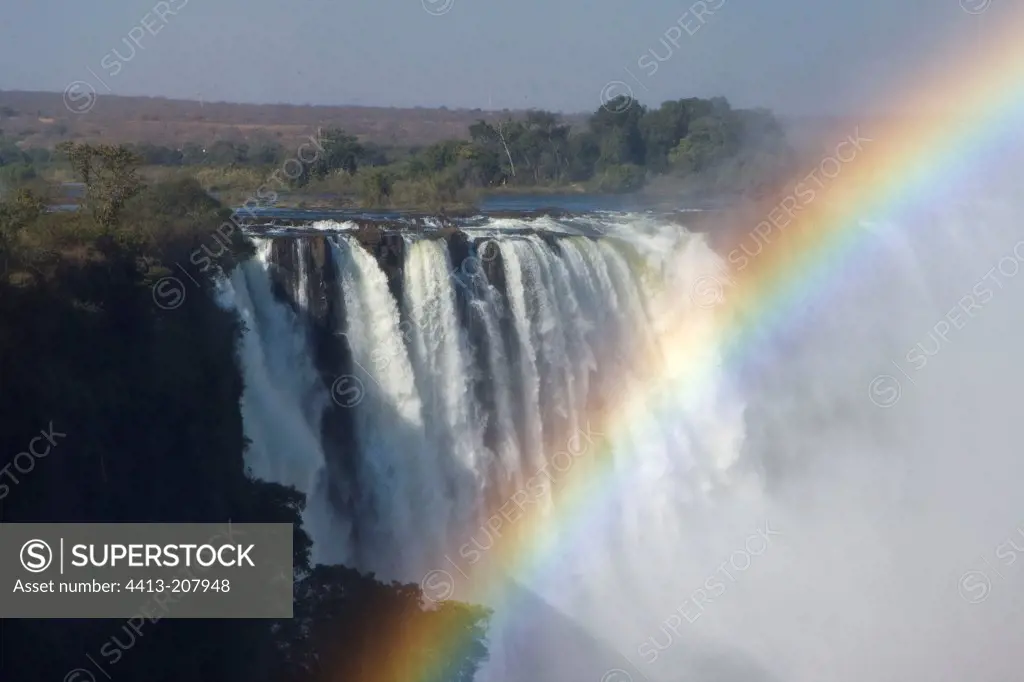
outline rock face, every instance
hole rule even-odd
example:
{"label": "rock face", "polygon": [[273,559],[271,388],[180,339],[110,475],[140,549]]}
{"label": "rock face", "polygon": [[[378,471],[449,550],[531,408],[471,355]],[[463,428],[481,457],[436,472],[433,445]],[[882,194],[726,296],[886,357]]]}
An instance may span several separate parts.
{"label": "rock face", "polygon": [[[330,326],[336,322],[327,302],[326,287],[337,282],[337,270],[326,233],[297,230],[292,234],[268,233],[264,236],[252,235],[271,241],[272,277],[278,297],[287,300],[295,307],[302,300],[313,325]],[[470,279],[478,275],[505,293],[504,267],[497,243],[488,237],[470,234],[457,228],[450,227],[427,233],[417,233],[417,238],[445,240],[451,262],[452,273]],[[347,233],[358,240],[367,251],[374,256],[388,280],[390,291],[396,300],[402,300],[403,270],[408,243],[406,235],[398,230],[387,230],[371,223]],[[558,236],[539,234],[550,244],[557,245]],[[305,291],[300,291],[303,275],[307,275]]]}

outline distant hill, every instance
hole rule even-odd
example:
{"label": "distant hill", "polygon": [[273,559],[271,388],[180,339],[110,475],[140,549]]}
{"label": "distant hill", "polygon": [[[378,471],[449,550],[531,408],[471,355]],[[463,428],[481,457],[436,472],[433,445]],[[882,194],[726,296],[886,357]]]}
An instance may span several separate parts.
{"label": "distant hill", "polygon": [[[518,119],[525,111],[494,111],[436,108],[401,108],[207,102],[150,97],[100,95],[86,113],[74,113],[66,107],[63,93],[0,90],[0,129],[24,140],[26,145],[51,147],[62,140],[118,142],[140,142],[179,147],[186,142],[208,144],[220,139],[238,142],[269,140],[288,146],[321,127],[340,127],[366,141],[397,146],[429,144],[445,139],[468,137],[468,126],[481,118],[492,122],[510,115]],[[582,126],[588,114],[564,116],[567,122]],[[86,107],[91,100],[73,100],[72,105]]]}
{"label": "distant hill", "polygon": [[[480,119],[492,122],[510,116],[517,119],[526,115],[524,110],[485,111],[480,109],[406,108],[205,102],[154,97],[99,95],[86,113],[73,113],[65,104],[64,93],[0,90],[0,130],[21,140],[21,146],[51,147],[63,140],[117,143],[143,142],[179,148],[186,142],[208,145],[218,140],[250,143],[269,140],[290,147],[321,127],[339,127],[367,142],[399,147],[429,144],[447,139],[468,137],[468,126]],[[779,117],[790,141],[799,152],[825,149],[859,126],[862,131],[878,129],[882,119],[866,117]],[[563,120],[578,130],[584,127],[592,112],[562,114]],[[71,100],[71,106],[89,105],[91,100]],[[646,102],[649,108],[660,103]]]}

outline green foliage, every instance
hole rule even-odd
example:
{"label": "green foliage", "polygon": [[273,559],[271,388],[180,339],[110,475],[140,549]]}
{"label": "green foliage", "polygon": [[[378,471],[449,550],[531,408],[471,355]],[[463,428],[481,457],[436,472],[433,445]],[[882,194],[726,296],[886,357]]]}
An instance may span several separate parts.
{"label": "green foliage", "polygon": [[271,166],[279,164],[286,158],[285,153],[281,145],[274,142],[263,142],[256,144],[249,158],[252,162],[257,164]]}
{"label": "green foliage", "polygon": [[35,167],[27,163],[12,163],[0,167],[0,187],[15,187],[24,184],[38,176]]}
{"label": "green foliage", "polygon": [[393,182],[391,176],[387,171],[380,169],[372,169],[361,174],[361,185],[363,202],[367,205],[372,206],[385,206],[389,201],[393,187]]}
{"label": "green foliage", "polygon": [[[641,189],[649,176],[668,173],[691,180],[698,177],[709,191],[743,191],[766,184],[769,176],[779,174],[781,166],[768,160],[787,156],[788,150],[780,125],[767,110],[733,110],[725,98],[692,98],[665,102],[653,111],[626,97],[619,97],[597,110],[590,118],[588,130],[573,132],[555,113],[532,110],[522,120],[478,121],[469,127],[469,141],[449,140],[407,151],[405,158],[386,166],[386,173],[359,176],[358,186],[334,181],[332,189],[359,195],[362,205],[435,208],[466,200],[468,189],[532,189],[564,187],[583,182],[594,192],[632,192]],[[354,173],[369,154],[354,138],[336,130],[326,134],[324,162],[313,169],[315,177],[329,172]]]}
{"label": "green foliage", "polygon": [[645,156],[648,168],[655,172],[667,172],[670,166],[669,155],[673,148],[689,133],[689,124],[696,112],[695,110],[701,100],[665,101],[659,109],[651,110],[639,123],[645,147]]}
{"label": "green foliage", "polygon": [[213,165],[228,165],[245,164],[249,163],[249,148],[247,144],[243,143],[235,143],[223,140],[218,140],[211,145],[207,150],[206,158],[207,162]]}
{"label": "green foliage", "polygon": [[183,165],[195,165],[204,163],[207,159],[206,152],[200,145],[190,142],[183,144],[181,151],[181,161]]}
{"label": "green foliage", "polygon": [[592,132],[586,131],[569,137],[569,161],[568,168],[569,178],[573,181],[585,181],[593,177],[598,162],[601,156],[600,136]]}
{"label": "green foliage", "polygon": [[569,173],[569,125],[560,125],[558,115],[549,112],[535,110],[528,112],[524,121],[505,120],[492,125],[482,120],[470,127],[471,143],[463,152],[463,157],[471,162],[471,170],[468,175],[484,187],[499,185],[535,186],[557,184],[565,180]]}
{"label": "green foliage", "polygon": [[411,178],[423,178],[442,171],[451,166],[455,165],[460,158],[461,151],[464,145],[461,141],[451,140],[429,146],[421,150],[416,151],[407,163],[407,176]]}
{"label": "green foliage", "polygon": [[64,141],[56,149],[64,154],[81,181],[86,185],[87,206],[98,223],[109,230],[114,227],[126,202],[140,192],[144,186],[138,175],[138,157],[130,150],[124,147],[108,145],[95,146]]}
{"label": "green foliage", "polygon": [[0,166],[5,166],[14,164],[25,163],[27,160],[24,154],[14,141],[0,135]]}
{"label": "green foliage", "polygon": [[12,263],[18,263],[20,254],[20,239],[22,231],[46,212],[45,202],[38,196],[29,190],[21,190],[11,199],[0,203],[0,283],[7,281]]}
{"label": "green foliage", "polygon": [[[361,141],[337,127],[318,132],[320,148],[313,163],[302,163],[302,173],[289,181],[291,191],[304,200],[311,194],[328,195],[341,204],[434,208],[463,203],[480,191],[575,191],[584,186],[596,191],[634,192],[661,175],[705,192],[748,192],[783,180],[792,156],[779,122],[765,109],[732,109],[726,98],[688,98],[664,102],[652,110],[623,95],[595,110],[584,129],[571,129],[556,113],[535,109],[516,119],[480,120],[468,127],[468,139],[443,141],[423,147],[385,147]],[[147,177],[164,177],[151,167],[177,168],[198,178],[203,186],[234,202],[245,199],[291,156],[277,141],[257,140],[247,144],[217,139],[204,148],[189,142],[179,150],[148,144],[131,145],[125,153],[149,167]],[[63,171],[45,149],[23,149],[0,133],[0,191]],[[76,174],[99,172],[106,177],[127,161],[110,157],[110,148],[99,146],[90,163],[72,163]],[[101,206],[94,200],[86,202],[103,224],[109,224],[120,203]],[[130,195],[131,178],[116,179]],[[362,174],[369,168],[381,170],[383,174]],[[67,142],[58,149],[74,149]]]}
{"label": "green foliage", "polygon": [[619,96],[597,110],[590,118],[590,128],[600,139],[600,156],[597,166],[624,164],[643,165],[645,153],[644,142],[640,127],[640,123],[648,111],[636,101],[624,96]]}
{"label": "green foliage", "polygon": [[323,133],[319,141],[323,149],[312,164],[304,167],[303,173],[298,182],[300,186],[306,185],[311,177],[322,179],[331,173],[338,171],[351,175],[355,174],[365,154],[365,150],[355,136],[349,135],[338,129],[329,129]]}
{"label": "green foliage", "polygon": [[184,156],[181,151],[147,143],[142,143],[135,145],[126,145],[126,147],[132,151],[142,164],[147,165],[172,166],[180,166],[184,161]]}
{"label": "green foliage", "polygon": [[632,164],[622,164],[618,165],[605,165],[592,181],[593,190],[603,193],[626,193],[635,191],[641,188],[644,182],[645,172],[642,167]]}
{"label": "green foliage", "polygon": [[252,195],[255,190],[266,182],[269,174],[255,167],[247,166],[204,166],[194,172],[195,179],[204,187],[213,192],[235,192],[241,196],[239,202]]}
{"label": "green foliage", "polygon": [[704,116],[691,123],[688,133],[669,154],[669,161],[673,167],[684,173],[702,172],[734,153],[734,141],[724,120],[710,116]]}

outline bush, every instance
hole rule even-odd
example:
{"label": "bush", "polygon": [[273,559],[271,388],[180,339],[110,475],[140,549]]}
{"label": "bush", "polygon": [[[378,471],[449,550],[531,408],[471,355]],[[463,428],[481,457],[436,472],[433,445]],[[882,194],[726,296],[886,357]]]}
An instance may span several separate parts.
{"label": "bush", "polygon": [[633,164],[618,164],[605,166],[597,175],[592,182],[592,187],[595,191],[611,193],[623,193],[637,191],[643,186],[645,178],[645,169]]}
{"label": "bush", "polygon": [[390,174],[382,169],[375,168],[371,170],[363,170],[359,172],[361,187],[361,193],[360,197],[363,204],[369,206],[386,206],[390,200],[393,184]]}

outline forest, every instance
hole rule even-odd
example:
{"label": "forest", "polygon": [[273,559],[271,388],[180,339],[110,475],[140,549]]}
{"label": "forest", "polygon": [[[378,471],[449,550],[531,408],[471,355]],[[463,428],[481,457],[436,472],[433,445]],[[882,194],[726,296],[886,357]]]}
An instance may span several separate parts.
{"label": "forest", "polygon": [[[336,127],[316,131],[319,149],[316,159],[292,175],[280,193],[283,202],[346,206],[437,209],[444,206],[471,205],[486,192],[563,192],[634,193],[656,178],[685,191],[719,195],[764,195],[792,170],[793,154],[773,113],[763,109],[734,109],[725,98],[689,98],[666,102],[652,109],[622,95],[598,108],[580,130],[564,122],[559,114],[539,110],[493,122],[480,120],[468,127],[465,137],[422,146],[387,146],[365,141]],[[125,145],[140,161],[145,176],[155,179],[195,177],[204,188],[229,202],[240,202],[253,193],[269,174],[295,156],[296,151],[265,140],[253,144],[213,139],[207,146],[189,142],[176,149],[144,142]],[[70,179],[70,172],[60,156],[47,149],[22,149],[11,139],[0,136],[0,186],[53,178]]]}

